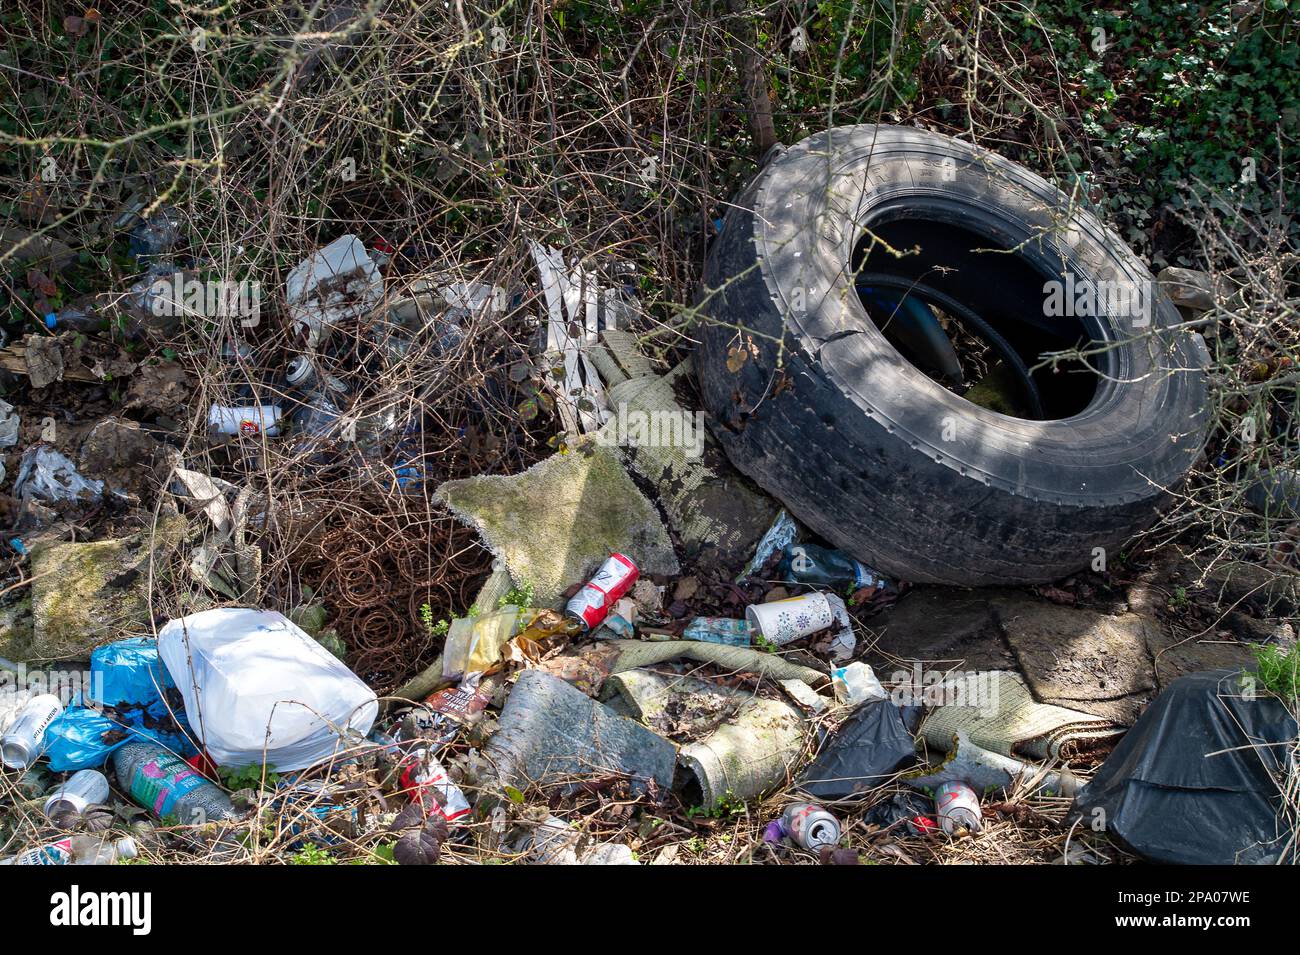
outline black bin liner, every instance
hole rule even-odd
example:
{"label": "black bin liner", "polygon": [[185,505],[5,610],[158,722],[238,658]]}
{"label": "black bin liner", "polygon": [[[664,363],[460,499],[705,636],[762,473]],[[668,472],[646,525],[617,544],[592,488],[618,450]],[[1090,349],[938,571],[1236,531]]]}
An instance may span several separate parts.
{"label": "black bin liner", "polygon": [[1192,864],[1269,864],[1297,859],[1290,824],[1282,813],[1282,791],[1298,726],[1279,700],[1260,691],[1253,700],[1244,693],[1240,670],[1211,670],[1180,677],[1156,698],[1076,798],[1074,814],[1086,827],[1100,821],[1110,835],[1138,855],[1154,862]]}
{"label": "black bin liner", "polygon": [[891,774],[915,761],[915,744],[898,707],[890,699],[864,703],[843,723],[799,781],[799,788],[815,798],[838,799],[864,792],[884,783]]}

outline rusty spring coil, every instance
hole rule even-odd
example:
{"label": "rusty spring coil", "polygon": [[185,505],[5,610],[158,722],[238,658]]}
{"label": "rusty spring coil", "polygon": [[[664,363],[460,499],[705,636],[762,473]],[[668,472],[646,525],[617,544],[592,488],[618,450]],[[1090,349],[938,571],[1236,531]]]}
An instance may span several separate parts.
{"label": "rusty spring coil", "polygon": [[304,583],[312,585],[330,613],[330,625],[336,628],[348,649],[347,664],[365,681],[380,691],[392,689],[431,661],[441,651],[444,638],[430,633],[423,620],[425,604],[434,621],[464,614],[491,567],[492,556],[479,543],[476,534],[447,514],[404,517],[390,512],[384,515],[352,514],[318,537],[299,561],[299,574]]}

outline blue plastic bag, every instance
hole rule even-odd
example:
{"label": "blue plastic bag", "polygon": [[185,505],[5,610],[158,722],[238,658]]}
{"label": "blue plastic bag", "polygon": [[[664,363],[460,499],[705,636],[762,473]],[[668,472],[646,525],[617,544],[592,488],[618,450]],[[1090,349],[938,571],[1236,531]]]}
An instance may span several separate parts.
{"label": "blue plastic bag", "polygon": [[182,710],[170,710],[161,695],[175,686],[158,656],[156,640],[137,636],[93,650],[91,660],[90,702],[78,699],[50,724],[45,733],[45,754],[53,771],[62,772],[101,767],[115,749],[134,738],[154,740],[185,758],[197,751],[188,738],[189,730]]}
{"label": "blue plastic bag", "polygon": [[93,701],[112,706],[129,703],[148,706],[161,702],[161,693],[176,686],[159,658],[156,640],[144,636],[122,640],[93,650],[91,657],[91,689]]}
{"label": "blue plastic bag", "polygon": [[98,710],[79,705],[71,705],[48,726],[45,735],[45,754],[52,770],[58,772],[69,772],[87,768],[101,767],[113,750],[130,738],[128,733],[114,743],[104,743],[106,735],[123,728]]}

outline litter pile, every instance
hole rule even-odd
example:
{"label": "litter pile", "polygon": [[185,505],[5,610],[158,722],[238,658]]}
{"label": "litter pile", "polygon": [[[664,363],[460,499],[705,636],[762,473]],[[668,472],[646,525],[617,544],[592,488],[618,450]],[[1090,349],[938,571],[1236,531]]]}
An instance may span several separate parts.
{"label": "litter pile", "polygon": [[[1168,686],[1133,727],[1090,699],[1044,695],[1037,677],[993,666],[920,680],[901,673],[882,680],[864,658],[878,641],[864,621],[909,588],[824,542],[733,470],[695,409],[689,360],[661,374],[636,345],[636,300],[542,243],[530,244],[540,288],[511,288],[447,274],[403,282],[385,254],[346,234],[296,264],[284,283],[290,341],[228,342],[212,360],[228,374],[202,393],[168,362],[132,366],[131,407],[150,410],[145,423],[110,415],[71,434],[51,417],[21,450],[13,481],[14,563],[31,596],[7,606],[1,666],[18,679],[0,711],[4,770],[14,821],[3,830],[5,863],[102,863],[122,859],[465,861],[606,864],[673,861],[697,832],[713,835],[744,817],[756,834],[745,857],[843,864],[969,845],[1009,821],[1056,828],[1076,861],[1110,860],[1101,835],[1156,861],[1274,861],[1295,856],[1294,823],[1281,796],[1295,773],[1296,723],[1275,700],[1236,701],[1237,670],[1186,676]],[[137,238],[149,272],[127,296],[142,333],[178,308],[188,264],[173,256],[184,222],[166,207],[140,222]],[[90,305],[50,310],[50,335],[28,335],[21,356],[32,389],[76,381],[69,346],[100,326]],[[534,302],[544,311],[530,346],[501,333],[505,316]],[[5,404],[0,443],[16,449],[38,431]],[[527,426],[554,413],[564,437],[543,454]],[[207,441],[201,460],[184,439],[186,409]],[[1167,727],[1205,726],[1171,746]],[[283,483],[249,478],[269,462]],[[1065,837],[1072,804],[1076,854]]]}

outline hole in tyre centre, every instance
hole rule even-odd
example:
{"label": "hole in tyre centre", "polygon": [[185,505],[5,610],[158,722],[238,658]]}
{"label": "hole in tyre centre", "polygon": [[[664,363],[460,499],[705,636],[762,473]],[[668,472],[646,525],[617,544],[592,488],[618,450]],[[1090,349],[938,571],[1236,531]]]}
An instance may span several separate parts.
{"label": "hole in tyre centre", "polygon": [[1099,337],[1095,318],[1045,315],[1045,281],[1060,281],[1060,270],[1045,257],[1039,262],[1027,243],[984,235],[939,217],[921,217],[895,210],[878,213],[854,251],[855,286],[867,314],[889,343],[913,366],[955,394],[983,408],[1013,417],[1031,420],[1058,420],[1080,414],[1094,400],[1102,374],[1108,373],[1106,351],[1090,357],[1095,369],[1075,358],[1057,360],[1054,367],[1042,357],[1047,353],[1084,348]]}

